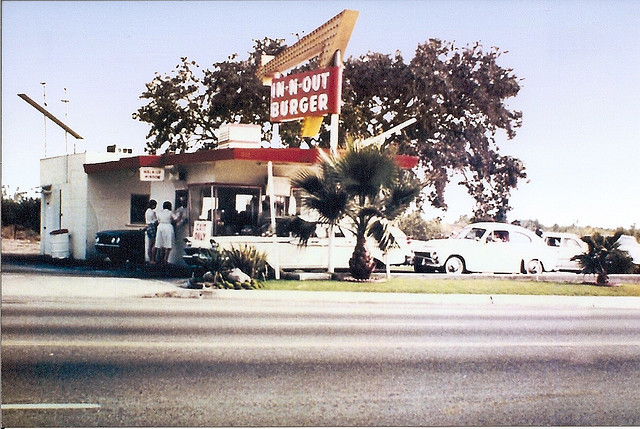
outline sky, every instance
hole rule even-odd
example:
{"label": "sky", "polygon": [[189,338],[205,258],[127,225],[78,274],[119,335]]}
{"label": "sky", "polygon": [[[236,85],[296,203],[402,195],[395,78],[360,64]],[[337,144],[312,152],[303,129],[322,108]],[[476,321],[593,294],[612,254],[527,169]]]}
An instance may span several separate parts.
{"label": "sky", "polygon": [[[419,44],[436,37],[463,46],[479,41],[485,49],[495,46],[506,52],[498,63],[523,79],[519,95],[507,101],[509,108],[523,111],[523,124],[512,141],[502,133],[497,136],[500,152],[522,159],[529,177],[512,192],[508,221],[533,219],[547,226],[558,225],[598,226],[610,228],[640,226],[640,0],[565,0],[561,1],[487,0],[426,1],[382,0],[377,1],[176,1],[95,1],[2,1],[2,184],[23,190],[39,186],[39,158],[52,156],[75,152],[102,152],[110,144],[134,149],[135,154],[143,154],[149,126],[133,119],[131,115],[145,103],[139,97],[156,72],[169,74],[184,55],[206,67],[235,53],[246,59],[255,39],[282,38],[293,45],[297,33],[309,33],[346,8],[360,12],[344,57],[357,57],[370,51],[391,54],[399,50],[408,62]],[[446,189],[447,212],[426,209],[427,218],[438,216],[449,222],[472,213],[473,201],[455,184]],[[47,109],[84,138],[76,140],[50,121],[44,122],[43,115],[17,96],[23,92],[42,105],[46,98]]]}

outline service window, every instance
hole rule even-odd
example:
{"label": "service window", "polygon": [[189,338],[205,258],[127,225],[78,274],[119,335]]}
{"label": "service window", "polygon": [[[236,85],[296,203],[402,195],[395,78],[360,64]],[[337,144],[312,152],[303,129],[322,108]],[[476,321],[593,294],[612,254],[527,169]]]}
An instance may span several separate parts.
{"label": "service window", "polygon": [[212,221],[212,229],[211,234],[215,236],[228,235],[258,235],[258,218],[260,214],[260,187],[208,184],[210,185],[194,186],[189,188],[190,219],[197,220],[207,220]]}
{"label": "service window", "polygon": [[130,223],[133,224],[145,223],[145,213],[150,199],[150,195],[146,194],[131,194],[130,205]]}
{"label": "service window", "polygon": [[294,188],[291,192],[291,197],[289,203],[288,214],[291,216],[300,216],[305,208],[303,208],[303,199],[304,191],[299,188]]}

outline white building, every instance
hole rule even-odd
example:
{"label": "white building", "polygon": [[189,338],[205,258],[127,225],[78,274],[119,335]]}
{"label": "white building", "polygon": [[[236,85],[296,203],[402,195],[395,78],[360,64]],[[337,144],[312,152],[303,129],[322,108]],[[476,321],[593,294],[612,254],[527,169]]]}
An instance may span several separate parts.
{"label": "white building", "polygon": [[[196,221],[210,221],[211,236],[243,237],[264,235],[264,214],[268,208],[267,201],[269,177],[273,179],[274,211],[277,218],[300,214],[301,196],[299,191],[291,187],[290,180],[302,170],[312,167],[319,162],[319,149],[277,148],[261,148],[259,127],[247,125],[235,125],[220,142],[219,149],[177,154],[131,156],[123,153],[77,154],[41,159],[41,184],[43,188],[41,234],[41,253],[49,255],[54,254],[58,242],[67,238],[66,233],[60,237],[50,232],[68,231],[68,255],[75,259],[93,259],[98,257],[94,246],[96,233],[103,230],[144,228],[144,213],[150,199],[156,200],[161,208],[164,201],[170,201],[176,207],[181,196],[186,198],[189,220],[181,236],[191,236]],[[170,258],[171,263],[181,263],[183,241],[180,235]],[[399,163],[412,168],[417,160],[413,157],[399,157]]]}

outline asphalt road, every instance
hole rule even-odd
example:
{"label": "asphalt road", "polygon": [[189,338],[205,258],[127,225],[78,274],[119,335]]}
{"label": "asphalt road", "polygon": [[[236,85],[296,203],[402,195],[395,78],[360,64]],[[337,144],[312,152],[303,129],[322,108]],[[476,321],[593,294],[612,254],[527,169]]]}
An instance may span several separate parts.
{"label": "asphalt road", "polygon": [[2,426],[193,426],[491,426],[640,425],[640,312],[637,308],[612,305],[584,305],[585,301],[498,301],[456,298],[432,299],[398,294],[252,293],[233,291],[206,299],[118,297],[2,296]]}

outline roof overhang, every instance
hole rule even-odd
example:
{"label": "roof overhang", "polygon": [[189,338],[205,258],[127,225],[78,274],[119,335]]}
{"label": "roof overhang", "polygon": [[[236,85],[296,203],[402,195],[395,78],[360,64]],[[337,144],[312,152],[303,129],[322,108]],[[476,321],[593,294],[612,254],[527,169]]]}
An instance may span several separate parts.
{"label": "roof overhang", "polygon": [[[317,163],[321,158],[320,153],[321,149],[277,148],[227,148],[225,149],[204,150],[190,153],[138,156],[122,158],[118,160],[105,162],[84,164],[84,171],[88,174],[93,174],[130,169],[137,169],[141,167],[153,167],[176,166],[234,160],[238,161],[271,162],[282,164],[294,164],[309,165]],[[396,162],[401,168],[412,169],[418,164],[418,158],[410,155],[396,155]]]}
{"label": "roof overhang", "polygon": [[190,153],[138,156],[122,158],[118,160],[105,162],[84,164],[85,173],[92,174],[129,169],[136,169],[142,167],[162,167],[170,165],[180,166],[184,165],[232,160],[266,162],[301,164],[313,164],[318,161],[319,149],[279,148],[227,148],[225,149],[204,150]]}

